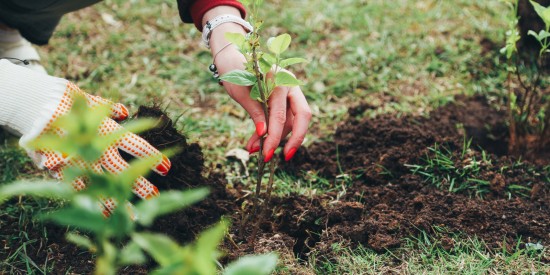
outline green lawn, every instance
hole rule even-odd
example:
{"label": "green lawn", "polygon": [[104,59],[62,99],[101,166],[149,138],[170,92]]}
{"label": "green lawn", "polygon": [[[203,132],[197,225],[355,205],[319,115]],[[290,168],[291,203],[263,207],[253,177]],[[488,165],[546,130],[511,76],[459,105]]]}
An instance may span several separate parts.
{"label": "green lawn", "polygon": [[[376,106],[366,114],[372,116],[384,113],[405,113],[426,114],[431,110],[452,101],[455,94],[496,93],[502,92],[506,74],[497,50],[504,44],[504,6],[498,1],[376,0],[302,1],[268,1],[264,12],[266,36],[287,32],[294,38],[289,55],[305,57],[310,61],[293,69],[306,84],[302,87],[315,114],[306,145],[314,141],[330,139],[339,122],[347,117],[347,108],[364,100]],[[51,75],[69,79],[88,92],[122,102],[135,111],[139,105],[157,102],[174,117],[182,116],[176,123],[190,138],[202,146],[209,166],[226,162],[224,155],[229,149],[243,147],[253,129],[251,120],[211,77],[208,69],[211,59],[209,51],[200,45],[200,34],[193,25],[180,23],[176,1],[145,0],[125,1],[109,0],[64,17],[49,45],[40,48],[44,66]],[[426,273],[444,274],[462,271],[469,274],[550,272],[550,267],[541,263],[536,256],[488,252],[478,240],[456,240],[462,244],[450,254],[432,247],[432,241],[415,239],[412,235],[409,244],[397,251],[378,254],[360,247],[352,249],[343,244],[335,248],[332,260],[312,257],[307,263],[287,263],[288,267],[281,267],[281,272],[359,274],[366,269],[373,273],[392,272],[415,274]],[[17,178],[43,174],[32,169],[22,150],[14,150],[17,141],[10,139],[0,143],[0,182],[10,182]],[[16,269],[39,271],[45,263],[29,264],[24,252],[17,255],[4,255],[0,253],[0,274]],[[27,206],[2,208],[2,215],[18,216],[22,224],[30,222],[30,214],[49,204],[32,200]],[[307,193],[313,188],[330,188],[330,184],[301,182],[298,192]],[[293,187],[279,183],[278,195],[288,195]],[[493,41],[496,45],[486,53],[481,46],[482,41]],[[407,259],[399,266],[392,264],[394,258]],[[0,236],[0,240],[10,238],[25,238],[21,236]]]}

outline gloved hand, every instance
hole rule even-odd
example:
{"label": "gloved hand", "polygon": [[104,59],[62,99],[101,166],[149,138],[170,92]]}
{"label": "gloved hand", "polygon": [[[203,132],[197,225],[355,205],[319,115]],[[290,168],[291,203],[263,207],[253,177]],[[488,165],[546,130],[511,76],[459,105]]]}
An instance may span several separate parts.
{"label": "gloved hand", "polygon": [[[21,136],[20,145],[25,148],[39,168],[47,168],[56,179],[63,179],[63,169],[70,164],[77,164],[72,159],[50,150],[33,150],[28,148],[28,143],[42,134],[49,132],[63,134],[63,129],[53,129],[51,125],[55,119],[68,112],[71,108],[76,95],[81,95],[85,97],[90,107],[100,104],[107,104],[111,106],[111,118],[104,118],[99,130],[100,136],[104,136],[123,127],[112,119],[122,120],[128,117],[128,110],[121,104],[113,104],[109,101],[97,96],[90,95],[82,91],[74,84],[64,79],[47,76],[13,64],[5,60],[0,60],[0,113],[0,125],[6,127],[17,135]],[[100,173],[105,170],[115,174],[120,173],[128,167],[128,163],[119,155],[118,148],[136,157],[144,157],[157,156],[160,161],[151,169],[162,175],[166,175],[171,167],[170,161],[156,149],[137,135],[127,132],[105,151],[97,163],[91,168]],[[133,190],[135,194],[141,198],[149,198],[158,195],[158,189],[145,178],[141,177],[136,180]],[[116,202],[109,199],[103,199],[106,215],[114,209]],[[73,184],[78,191],[86,187],[83,179],[77,179]]]}

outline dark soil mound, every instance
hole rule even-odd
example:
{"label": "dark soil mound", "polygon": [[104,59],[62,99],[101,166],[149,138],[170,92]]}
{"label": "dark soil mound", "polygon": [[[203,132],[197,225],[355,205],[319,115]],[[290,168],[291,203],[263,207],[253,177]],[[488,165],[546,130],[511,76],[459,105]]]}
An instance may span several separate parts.
{"label": "dark soil mound", "polygon": [[[384,115],[374,119],[357,119],[365,109],[360,106],[350,109],[350,119],[342,123],[335,134],[334,141],[316,143],[305,149],[300,149],[292,161],[282,165],[280,171],[299,177],[309,171],[314,171],[333,182],[337,181],[346,187],[345,192],[333,192],[312,196],[294,195],[282,198],[272,198],[270,217],[261,221],[258,239],[253,246],[246,242],[251,225],[239,232],[242,204],[250,198],[237,183],[235,189],[226,189],[226,182],[223,175],[215,174],[206,175],[200,147],[196,144],[188,144],[185,137],[176,131],[171,120],[157,108],[141,108],[135,117],[156,117],[160,120],[156,128],[141,135],[159,149],[180,148],[179,153],[172,157],[172,169],[166,177],[151,175],[150,180],[162,190],[208,186],[212,194],[196,206],[158,219],[151,231],[167,233],[182,243],[192,240],[196,234],[225,216],[231,218],[234,224],[224,245],[227,255],[224,262],[248,253],[260,253],[275,250],[281,253],[287,252],[305,258],[311,250],[323,251],[335,242],[346,242],[352,245],[361,244],[378,251],[399,247],[403,239],[422,231],[432,233],[438,228],[445,228],[450,232],[460,232],[483,239],[493,249],[500,250],[504,239],[511,250],[516,241],[550,244],[550,197],[549,168],[519,161],[507,156],[505,113],[493,110],[483,97],[464,98],[459,96],[454,103],[434,111],[427,117],[406,116],[399,118]],[[44,262],[46,257],[53,260],[56,272],[66,272],[69,267],[78,268],[78,272],[90,273],[93,263],[90,255],[67,243],[63,237],[65,230],[57,227],[48,227],[48,239],[44,240],[30,224],[25,230],[33,238],[44,242],[27,244],[28,255],[36,255],[35,262]],[[425,174],[411,172],[411,164],[426,167],[429,160],[439,157],[439,151],[450,160],[446,164],[456,169],[442,169],[437,165],[432,165],[431,170],[419,170]],[[21,229],[14,219],[0,215],[0,235],[10,236]],[[131,274],[142,273],[151,267],[129,267],[121,272]],[[463,150],[465,134],[473,140],[471,150]],[[466,186],[456,192],[448,192],[451,181],[459,186]],[[431,149],[437,143],[441,150]],[[489,153],[483,153],[480,148],[486,149]],[[434,187],[439,183],[442,189]]]}
{"label": "dark soil mound", "polygon": [[[345,238],[380,251],[400,245],[402,238],[416,234],[421,230],[431,232],[435,226],[476,235],[484,240],[494,249],[500,248],[504,239],[511,245],[521,236],[524,241],[550,244],[550,188],[548,168],[519,162],[506,156],[506,138],[505,113],[493,110],[482,96],[471,98],[457,98],[456,102],[432,112],[429,117],[407,116],[400,118],[385,115],[375,119],[357,119],[352,117],[338,128],[333,141],[314,144],[305,150],[300,150],[292,161],[284,166],[284,170],[292,174],[299,175],[305,171],[318,171],[320,175],[332,179],[345,174],[352,179],[346,195],[319,213],[335,213],[336,217],[330,215],[313,217],[325,225],[321,240],[328,241]],[[427,182],[427,177],[413,174],[409,165],[426,165],[428,157],[435,158],[434,152],[427,149],[437,143],[449,149],[449,155],[454,161],[453,166],[463,172],[460,168],[477,162],[480,166],[476,173],[465,177],[476,179],[481,186],[472,184],[465,190],[455,193],[439,190]],[[465,134],[473,139],[473,145],[461,159]],[[436,166],[432,173],[444,182],[447,171],[439,171]],[[476,148],[483,148],[497,154],[483,154]],[[511,190],[521,185],[524,192],[515,193]]]}
{"label": "dark soil mound", "polygon": [[[208,177],[204,176],[204,161],[200,146],[195,143],[189,144],[186,137],[176,130],[171,119],[161,110],[157,107],[149,107],[141,106],[132,119],[145,118],[153,118],[158,119],[157,126],[139,135],[145,139],[158,150],[175,149],[179,152],[170,158],[172,166],[167,176],[161,176],[152,172],[147,178],[158,187],[160,191],[172,189],[180,190],[196,187],[208,187],[211,193],[206,199],[194,206],[179,212],[167,215],[156,220],[151,230],[157,232],[163,232],[173,237],[182,243],[190,241],[206,227],[219,221],[223,215],[230,211],[228,204],[232,205],[225,188],[226,182],[223,175],[213,174]],[[124,158],[131,158],[125,154]]]}

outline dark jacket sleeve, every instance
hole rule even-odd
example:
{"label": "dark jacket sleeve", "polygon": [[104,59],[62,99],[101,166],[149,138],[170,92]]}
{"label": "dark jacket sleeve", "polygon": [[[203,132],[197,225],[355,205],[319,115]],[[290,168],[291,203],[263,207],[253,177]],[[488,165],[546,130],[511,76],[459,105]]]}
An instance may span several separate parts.
{"label": "dark jacket sleeve", "polygon": [[243,18],[246,16],[246,12],[242,4],[236,0],[177,0],[179,12],[181,18],[183,22],[188,23],[193,23],[202,32],[202,19],[205,13],[209,10],[217,6],[232,6],[239,9],[240,13]]}

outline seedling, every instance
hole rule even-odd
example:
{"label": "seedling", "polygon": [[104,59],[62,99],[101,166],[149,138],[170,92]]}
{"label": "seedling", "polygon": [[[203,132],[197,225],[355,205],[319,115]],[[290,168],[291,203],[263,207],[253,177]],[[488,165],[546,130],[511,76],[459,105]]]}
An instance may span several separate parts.
{"label": "seedling", "polygon": [[[530,147],[534,150],[544,149],[550,138],[550,115],[548,115],[550,108],[550,98],[547,90],[540,89],[543,60],[549,56],[550,50],[550,7],[544,7],[534,1],[530,1],[535,11],[544,23],[545,27],[537,33],[533,30],[528,30],[528,35],[532,36],[540,43],[540,49],[537,55],[533,56],[527,52],[520,54],[528,57],[522,59],[518,50],[517,45],[521,38],[518,28],[518,0],[501,0],[509,6],[510,13],[508,17],[509,29],[506,33],[506,45],[500,52],[505,55],[508,61],[508,99],[509,109],[509,152],[516,155],[523,154]],[[513,75],[520,85],[520,89],[515,89],[511,83]],[[533,139],[537,141],[531,145]]]}
{"label": "seedling", "polygon": [[[282,55],[288,48],[291,42],[291,36],[285,33],[278,36],[269,38],[266,43],[267,50],[264,49],[260,33],[264,23],[257,17],[264,0],[240,0],[248,9],[250,13],[249,20],[255,29],[247,35],[243,35],[238,33],[227,33],[225,37],[229,42],[233,43],[246,58],[246,70],[235,70],[227,73],[221,77],[222,80],[238,85],[251,87],[251,97],[261,103],[265,117],[269,118],[269,111],[268,100],[276,86],[297,86],[302,83],[291,73],[284,69],[291,65],[301,63],[307,60],[297,57],[283,59]],[[258,173],[256,181],[256,190],[254,200],[252,214],[243,219],[240,232],[242,234],[244,227],[252,217],[256,218],[257,222],[250,239],[253,243],[260,222],[263,218],[270,202],[271,194],[273,187],[274,173],[277,165],[275,161],[269,161],[269,178],[265,193],[265,198],[263,206],[261,211],[259,206],[262,188],[262,179],[264,175],[265,163],[261,158],[258,158]],[[263,152],[265,135],[260,138],[260,152]],[[267,120],[267,126],[269,130],[269,125]],[[257,215],[261,212],[260,216]]]}

